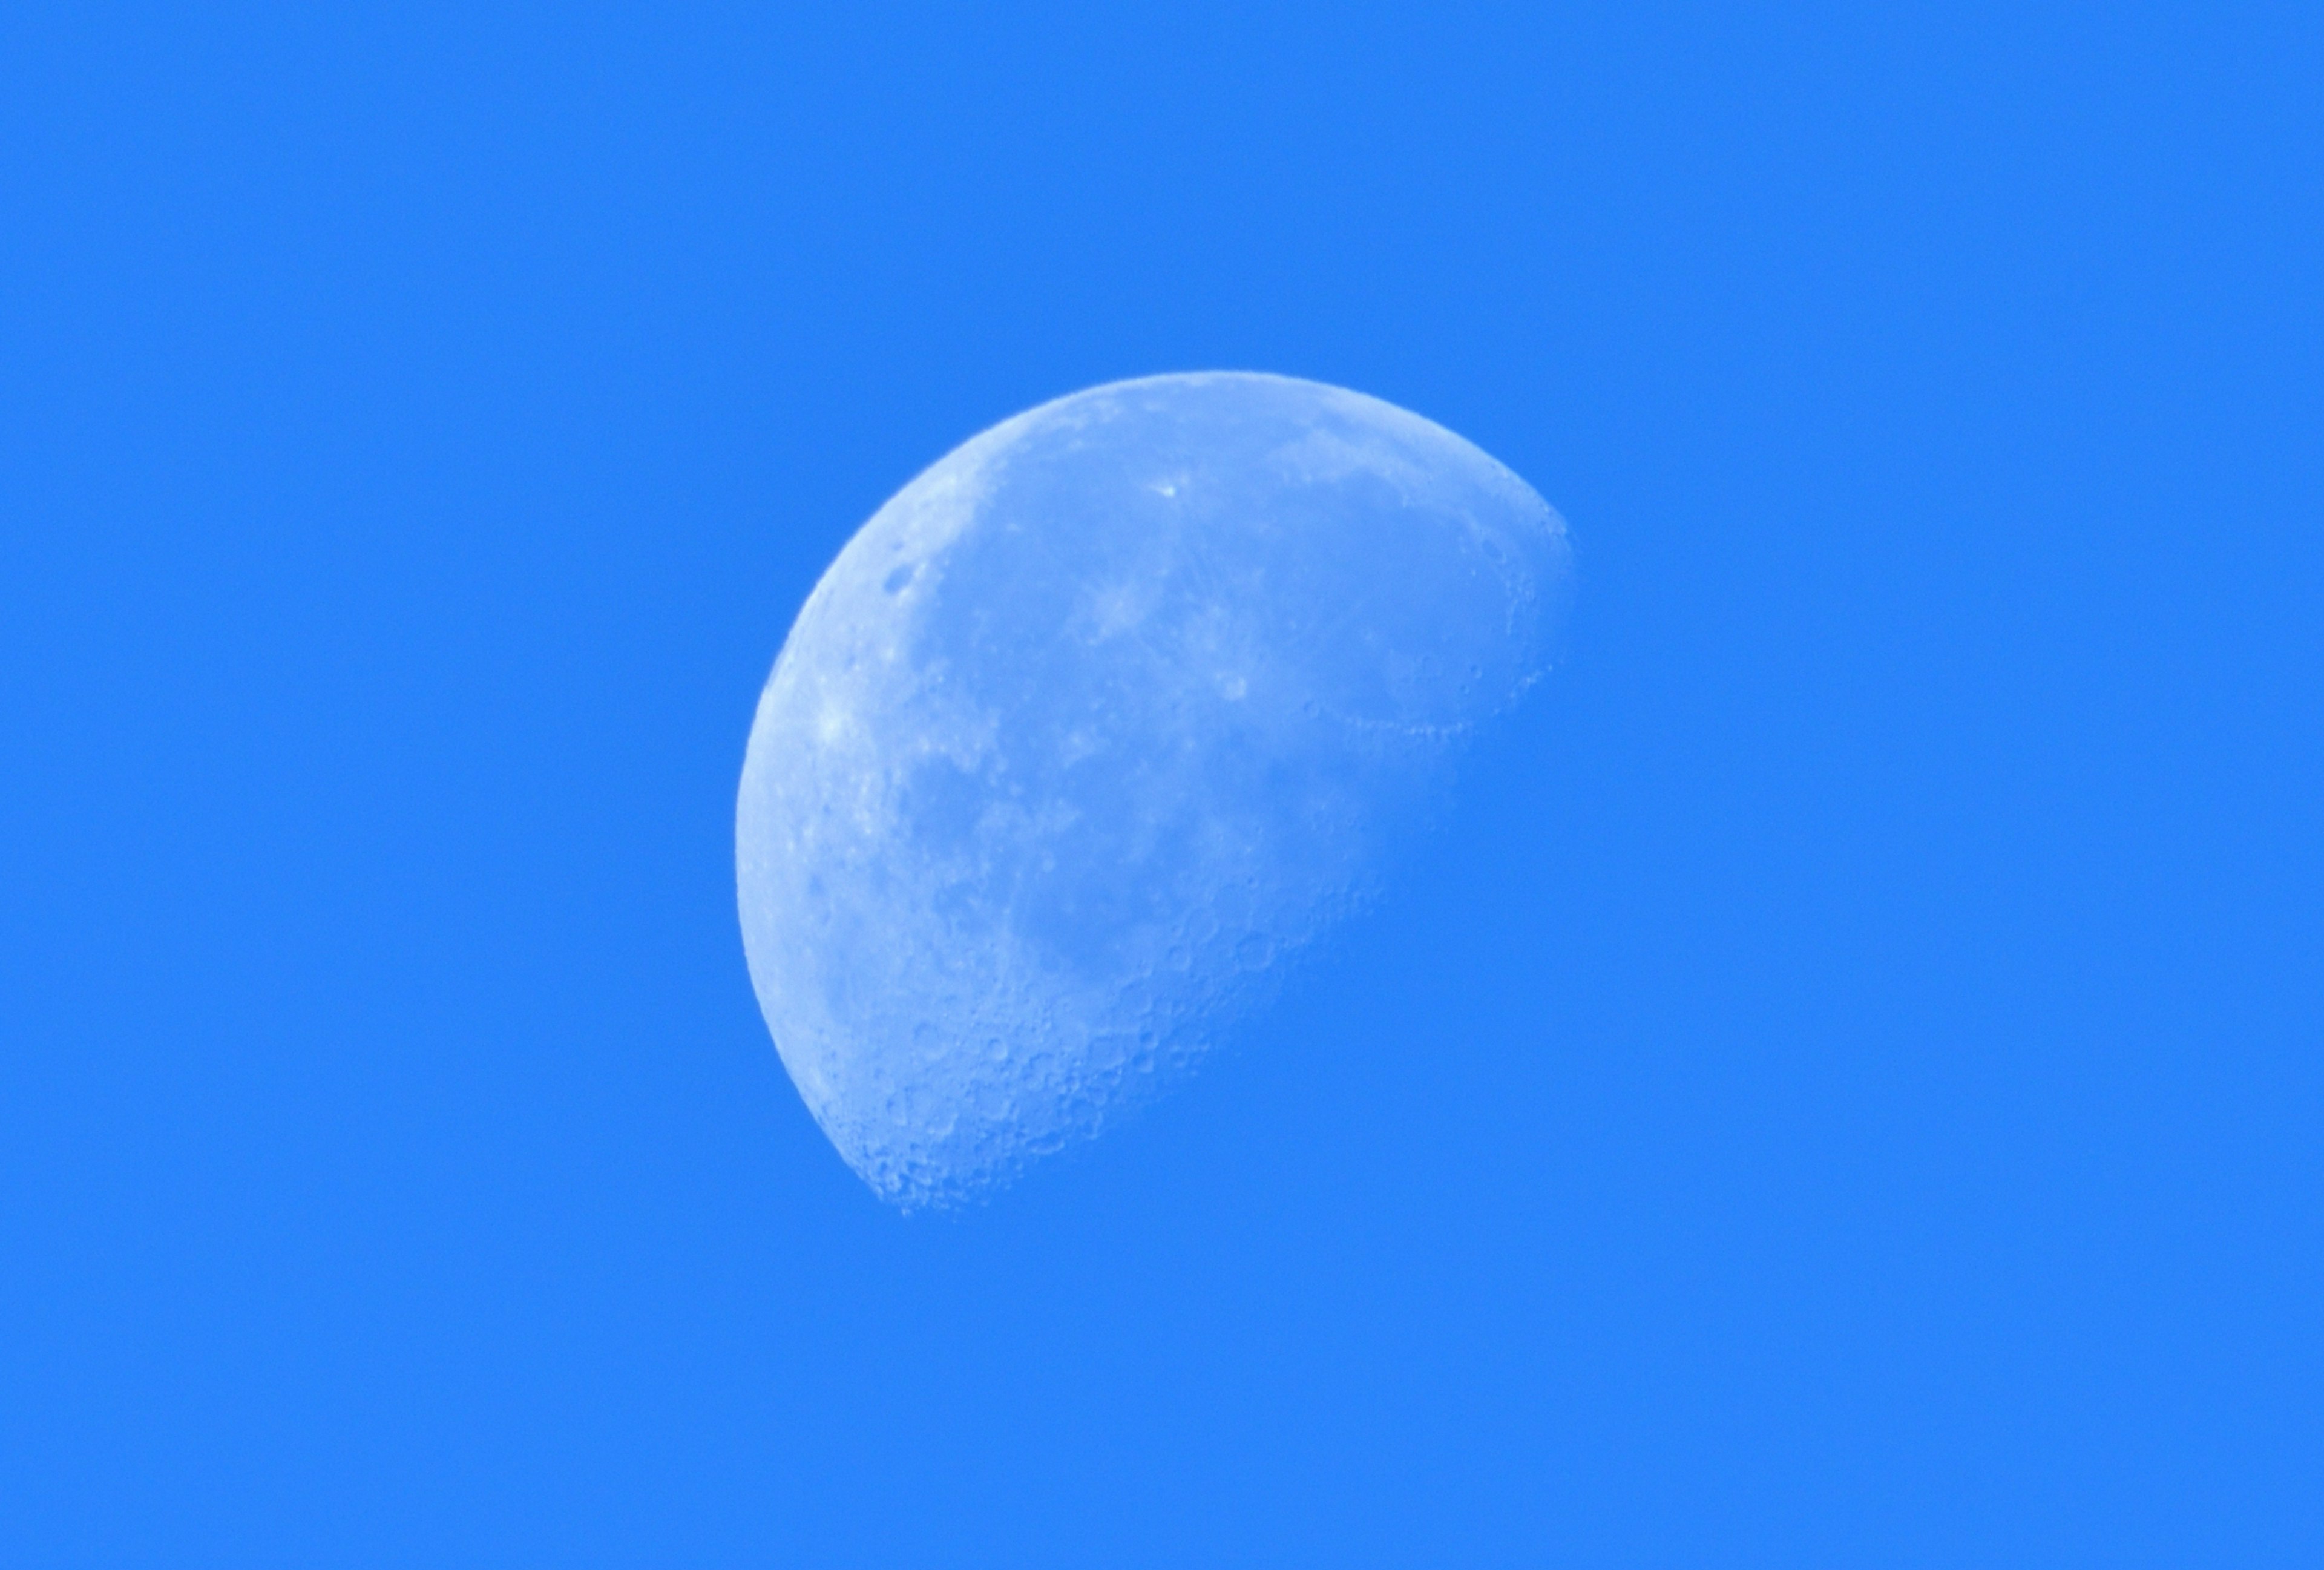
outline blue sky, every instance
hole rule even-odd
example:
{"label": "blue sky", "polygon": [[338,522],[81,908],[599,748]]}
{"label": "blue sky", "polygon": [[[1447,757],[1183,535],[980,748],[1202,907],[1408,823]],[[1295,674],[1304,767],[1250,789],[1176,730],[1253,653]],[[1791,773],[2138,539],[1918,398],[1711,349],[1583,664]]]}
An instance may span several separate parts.
{"label": "blue sky", "polygon": [[[48,5],[0,23],[0,1557],[29,1565],[2302,1565],[2323,1554],[2319,1010],[2319,40],[2308,7],[1069,6],[210,8]],[[1438,419],[1510,464],[1571,521],[1580,589],[1560,671],[1489,750],[1400,891],[1176,1101],[965,1219],[897,1218],[841,1166],[787,1082],[752,1002],[733,913],[731,813],[753,700],[799,601],[852,531],[911,474],[997,418],[1094,382],[1202,366],[1262,368],[1356,387]]]}

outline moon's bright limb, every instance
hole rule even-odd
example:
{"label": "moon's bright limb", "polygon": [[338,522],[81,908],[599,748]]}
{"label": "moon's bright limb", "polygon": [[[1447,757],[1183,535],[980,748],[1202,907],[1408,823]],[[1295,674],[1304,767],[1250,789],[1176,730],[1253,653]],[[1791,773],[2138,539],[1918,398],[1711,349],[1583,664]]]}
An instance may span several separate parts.
{"label": "moon's bright limb", "polygon": [[1042,405],[968,441],[907,485],[843,550],[800,612],[760,701],[738,800],[738,895],[749,966],[765,1019],[797,1087],[844,1159],[882,1196],[907,1208],[955,1201],[1009,1179],[1031,1159],[1084,1138],[1190,1064],[1264,989],[1268,973],[1364,897],[1381,841],[1426,794],[1458,743],[1533,681],[1569,567],[1563,522],[1517,476],[1452,432],[1381,401],[1327,385],[1260,374],[1204,373],[1111,383]]}

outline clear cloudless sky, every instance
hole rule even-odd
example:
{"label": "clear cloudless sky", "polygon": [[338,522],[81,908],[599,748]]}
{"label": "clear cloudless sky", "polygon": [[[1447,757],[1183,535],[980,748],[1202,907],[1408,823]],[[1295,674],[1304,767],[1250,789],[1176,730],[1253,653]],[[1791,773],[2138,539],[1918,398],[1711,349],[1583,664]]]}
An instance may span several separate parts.
{"label": "clear cloudless sky", "polygon": [[[2314,5],[128,5],[32,0],[0,15],[0,1552],[13,1566],[2294,1566],[2324,1564],[2324,921],[2319,17]],[[1580,589],[1555,677],[1488,749],[1398,890],[1175,1101],[964,1218],[897,1217],[841,1166],[788,1083],[750,995],[733,906],[733,799],[757,690],[816,575],[879,502],[957,441],[1033,402],[1110,378],[1205,366],[1267,369],[1350,385],[1431,415],[1509,463],[1571,520]]]}

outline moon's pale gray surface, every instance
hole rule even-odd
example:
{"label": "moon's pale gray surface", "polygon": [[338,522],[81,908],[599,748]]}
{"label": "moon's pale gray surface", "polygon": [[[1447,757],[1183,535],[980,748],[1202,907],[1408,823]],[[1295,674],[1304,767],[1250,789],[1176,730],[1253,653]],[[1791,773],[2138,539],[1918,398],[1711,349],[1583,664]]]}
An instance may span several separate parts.
{"label": "moon's pale gray surface", "polygon": [[879,1195],[906,1208],[953,1203],[1007,1181],[1032,1159],[1082,1140],[1178,1075],[1260,1001],[1281,965],[1368,896],[1385,845],[1439,788],[1458,745],[1535,680],[1569,570],[1563,522],[1517,476],[1452,432],[1386,402],[1333,386],[1260,374],[1203,373],[1112,383],[1047,403],[973,438],[904,487],[845,546],[801,610],[758,706],[738,801],[738,896],[749,967],[768,1026],[800,1094],[840,1153]]}

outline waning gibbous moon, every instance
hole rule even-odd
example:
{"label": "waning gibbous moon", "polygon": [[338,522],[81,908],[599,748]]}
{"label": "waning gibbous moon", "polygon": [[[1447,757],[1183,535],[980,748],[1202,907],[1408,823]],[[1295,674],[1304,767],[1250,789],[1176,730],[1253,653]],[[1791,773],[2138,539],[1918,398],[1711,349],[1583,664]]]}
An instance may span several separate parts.
{"label": "waning gibbous moon", "polygon": [[953,1204],[987,1192],[1156,1094],[1263,1002],[1281,967],[1369,896],[1385,848],[1425,809],[1462,744],[1536,681],[1571,571],[1563,521],[1512,472],[1452,432],[1388,403],[1334,386],[1256,374],[1196,374],[1109,383],[1044,404],[973,438],[905,486],[843,549],[798,614],[760,700],[741,782],[736,835],[739,905],[748,965],[766,1022],[798,1092],[842,1157],[882,1197],[906,1209]]}

